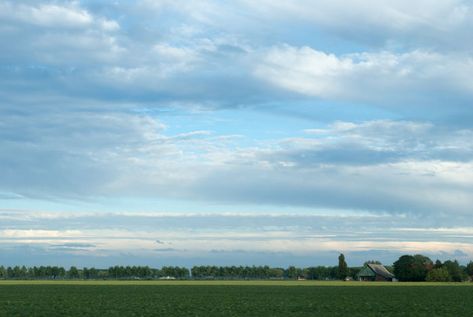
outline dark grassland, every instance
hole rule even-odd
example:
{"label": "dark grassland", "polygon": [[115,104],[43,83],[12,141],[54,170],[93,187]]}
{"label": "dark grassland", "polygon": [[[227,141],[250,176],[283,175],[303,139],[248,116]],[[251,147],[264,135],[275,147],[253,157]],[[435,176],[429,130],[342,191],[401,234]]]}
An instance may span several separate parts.
{"label": "dark grassland", "polygon": [[465,286],[437,285],[433,286],[419,285],[376,286],[356,285],[347,286],[326,284],[327,285],[283,286],[283,282],[257,285],[243,282],[239,284],[224,285],[220,284],[197,284],[193,285],[165,284],[131,284],[127,285],[99,283],[91,284],[39,284],[0,284],[0,316],[42,316],[46,317],[63,316],[98,316],[102,317],[115,316],[198,316],[208,317],[217,316],[305,316],[469,316],[473,316],[473,287]]}

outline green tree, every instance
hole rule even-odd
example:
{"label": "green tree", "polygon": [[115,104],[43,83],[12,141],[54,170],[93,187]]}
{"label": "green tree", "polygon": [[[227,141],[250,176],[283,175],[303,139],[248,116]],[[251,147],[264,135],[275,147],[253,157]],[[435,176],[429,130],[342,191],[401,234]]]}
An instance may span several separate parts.
{"label": "green tree", "polygon": [[394,264],[394,274],[398,280],[403,281],[425,281],[427,276],[428,272],[432,269],[433,265],[432,261],[428,257],[421,255],[413,255],[415,256],[407,255],[402,255]]}
{"label": "green tree", "polygon": [[79,273],[78,269],[74,266],[71,266],[68,272],[68,277],[72,279],[76,279],[79,278]]}
{"label": "green tree", "polygon": [[7,266],[6,273],[6,277],[10,279],[15,277],[14,274],[13,268],[9,266],[8,268]]}
{"label": "green tree", "polygon": [[448,271],[451,281],[456,282],[460,282],[464,280],[463,270],[461,268],[457,260],[453,261],[449,260],[444,262],[443,267]]}
{"label": "green tree", "polygon": [[296,267],[294,266],[289,266],[286,271],[286,274],[287,278],[292,279],[297,279],[298,272]]}
{"label": "green tree", "polygon": [[343,280],[345,280],[349,273],[349,271],[347,263],[346,263],[344,254],[340,254],[338,258],[338,279]]}
{"label": "green tree", "polygon": [[469,279],[473,279],[473,261],[471,261],[467,264],[466,269],[466,274],[471,278]]}
{"label": "green tree", "polygon": [[97,278],[98,274],[98,270],[95,268],[93,267],[88,270],[88,278],[93,279]]}
{"label": "green tree", "polygon": [[309,279],[320,280],[324,280],[329,279],[330,275],[330,268],[328,268],[324,266],[319,266],[315,267],[311,267],[307,268],[307,275]]}
{"label": "green tree", "polygon": [[448,271],[446,267],[437,267],[439,268],[434,268],[430,271],[428,273],[426,279],[426,281],[431,282],[446,282],[450,281],[450,276]]}
{"label": "green tree", "polygon": [[52,266],[50,270],[51,274],[51,275],[53,279],[57,279],[59,276],[60,278],[62,273],[61,268],[60,268],[56,266],[53,267]]}
{"label": "green tree", "polygon": [[18,279],[19,279],[23,278],[23,274],[24,272],[26,276],[26,272],[23,271],[22,267],[16,266],[13,269],[13,273],[15,278]]}
{"label": "green tree", "polygon": [[280,268],[270,268],[268,273],[270,278],[275,278],[279,279],[283,278],[284,274],[284,269]]}

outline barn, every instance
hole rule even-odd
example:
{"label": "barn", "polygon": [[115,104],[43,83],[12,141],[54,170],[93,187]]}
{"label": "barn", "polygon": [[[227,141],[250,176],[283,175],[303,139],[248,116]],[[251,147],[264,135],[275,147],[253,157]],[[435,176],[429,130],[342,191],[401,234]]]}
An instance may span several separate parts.
{"label": "barn", "polygon": [[379,264],[367,264],[358,274],[358,280],[361,281],[393,281],[394,279],[394,275],[387,270],[383,265]]}

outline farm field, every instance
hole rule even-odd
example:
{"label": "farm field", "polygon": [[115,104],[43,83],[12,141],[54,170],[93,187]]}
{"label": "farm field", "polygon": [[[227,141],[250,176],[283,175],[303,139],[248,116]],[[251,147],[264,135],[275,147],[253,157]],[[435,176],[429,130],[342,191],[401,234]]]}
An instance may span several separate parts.
{"label": "farm field", "polygon": [[103,317],[114,316],[268,316],[473,316],[473,287],[469,284],[383,283],[372,283],[261,281],[158,281],[154,282],[134,281],[130,282],[112,281],[67,281],[53,282],[31,281],[1,281],[0,286],[0,316],[99,316]]}

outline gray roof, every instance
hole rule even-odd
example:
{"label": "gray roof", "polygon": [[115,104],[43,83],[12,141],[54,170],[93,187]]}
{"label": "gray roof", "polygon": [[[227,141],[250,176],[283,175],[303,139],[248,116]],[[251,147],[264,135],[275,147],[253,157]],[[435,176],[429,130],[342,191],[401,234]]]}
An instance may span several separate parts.
{"label": "gray roof", "polygon": [[378,275],[380,275],[386,278],[394,278],[394,275],[387,270],[383,265],[377,264],[367,264],[370,269]]}
{"label": "gray roof", "polygon": [[374,271],[370,268],[368,266],[364,266],[357,275],[359,277],[373,277],[373,279],[376,275]]}

